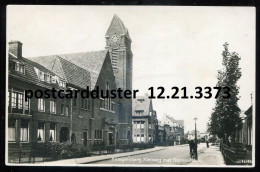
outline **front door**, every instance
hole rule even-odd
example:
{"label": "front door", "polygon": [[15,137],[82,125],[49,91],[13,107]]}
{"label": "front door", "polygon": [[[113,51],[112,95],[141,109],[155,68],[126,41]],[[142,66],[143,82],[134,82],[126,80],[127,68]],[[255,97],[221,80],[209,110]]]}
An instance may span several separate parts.
{"label": "front door", "polygon": [[113,133],[109,133],[109,145],[112,145],[113,143]]}
{"label": "front door", "polygon": [[83,141],[84,146],[87,146],[87,132],[83,132],[83,136],[84,142]]}

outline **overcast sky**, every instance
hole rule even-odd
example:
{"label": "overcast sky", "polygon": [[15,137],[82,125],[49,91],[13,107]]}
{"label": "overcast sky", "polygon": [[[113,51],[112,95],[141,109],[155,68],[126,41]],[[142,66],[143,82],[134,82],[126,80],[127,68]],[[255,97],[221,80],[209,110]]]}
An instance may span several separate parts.
{"label": "overcast sky", "polygon": [[[139,89],[141,94],[148,92],[148,88],[162,86],[166,89],[165,95],[173,95],[171,87],[176,86],[180,88],[187,86],[187,95],[195,95],[195,87],[199,86],[203,87],[207,86],[214,87],[217,82],[217,70],[222,68],[222,59],[223,43],[229,42],[231,52],[236,51],[241,57],[240,65],[242,72],[242,76],[239,82],[240,90],[240,96],[239,105],[242,110],[246,110],[251,104],[250,93],[255,92],[255,9],[243,7],[170,7],[148,6],[137,7],[103,6],[102,7],[92,6],[8,6],[7,11],[7,40],[20,40],[23,44],[23,57],[29,57],[100,50],[105,49],[105,35],[114,14],[117,14],[122,20],[129,31],[132,41],[133,63],[133,89]],[[214,97],[210,99],[175,99],[163,100],[159,99],[153,101],[154,108],[157,112],[159,118],[165,113],[172,116],[176,119],[183,119],[185,123],[185,132],[194,129],[194,116],[198,117],[198,130],[202,131],[206,129],[206,124],[208,120],[215,102]]]}

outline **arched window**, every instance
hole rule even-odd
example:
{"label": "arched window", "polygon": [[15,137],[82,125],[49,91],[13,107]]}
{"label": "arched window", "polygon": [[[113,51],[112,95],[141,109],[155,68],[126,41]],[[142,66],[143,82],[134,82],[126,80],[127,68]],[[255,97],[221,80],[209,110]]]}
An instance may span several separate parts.
{"label": "arched window", "polygon": [[[110,95],[109,97],[105,99],[105,109],[110,110],[111,110],[111,105],[112,107],[111,102],[111,100]],[[110,92],[110,86],[108,82],[106,86],[106,90],[109,94]]]}

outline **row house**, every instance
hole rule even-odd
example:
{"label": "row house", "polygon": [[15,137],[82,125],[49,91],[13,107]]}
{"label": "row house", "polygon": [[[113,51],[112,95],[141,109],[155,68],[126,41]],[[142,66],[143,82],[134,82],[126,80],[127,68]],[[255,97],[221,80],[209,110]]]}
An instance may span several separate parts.
{"label": "row house", "polygon": [[[33,91],[50,89],[54,88],[58,90],[66,88],[66,82],[65,78],[60,77],[51,71],[39,64],[33,62],[23,57],[22,56],[22,43],[18,41],[13,41],[9,43],[8,62],[8,90],[6,102],[8,114],[7,118],[8,120],[8,133],[7,137],[9,150],[20,148],[27,148],[31,147],[32,143],[44,143],[45,141],[60,142],[65,142],[69,140],[69,132],[71,129],[70,120],[71,122],[71,108],[70,103],[66,100],[36,98],[34,97],[25,101],[25,90],[31,90]],[[41,96],[39,91],[36,96]]]}
{"label": "row house", "polygon": [[148,94],[144,96],[139,96],[135,99],[133,99],[133,109],[132,114],[133,112],[132,119],[132,131],[133,143],[154,143],[155,141],[156,134],[157,118],[156,112],[153,108],[152,102],[153,101],[148,98]]}

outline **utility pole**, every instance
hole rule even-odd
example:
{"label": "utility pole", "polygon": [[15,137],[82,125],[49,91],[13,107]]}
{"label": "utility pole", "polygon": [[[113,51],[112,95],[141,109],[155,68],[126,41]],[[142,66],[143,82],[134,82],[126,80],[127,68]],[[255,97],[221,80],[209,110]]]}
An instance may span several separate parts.
{"label": "utility pole", "polygon": [[196,124],[196,120],[199,118],[196,117],[194,118],[195,122],[195,159],[198,160],[197,146],[197,133]]}

